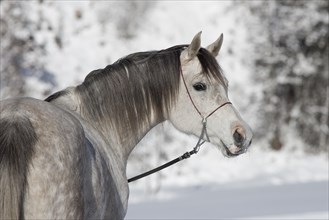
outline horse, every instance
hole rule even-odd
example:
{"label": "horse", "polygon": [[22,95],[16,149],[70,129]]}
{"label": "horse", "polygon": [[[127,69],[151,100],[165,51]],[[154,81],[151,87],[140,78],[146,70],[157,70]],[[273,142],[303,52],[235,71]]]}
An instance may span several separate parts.
{"label": "horse", "polygon": [[38,100],[30,97],[6,99],[0,102],[0,219],[124,219],[127,209],[129,190],[126,174],[126,166],[129,155],[137,144],[151,128],[162,122],[169,121],[180,131],[198,136],[206,126],[207,140],[219,148],[226,157],[234,157],[246,152],[251,143],[252,135],[251,129],[228,99],[228,82],[216,59],[223,42],[223,34],[206,48],[201,47],[201,32],[195,35],[190,44],[178,45],[162,50],[133,53],[102,69],[95,70],[89,73],[81,84],[55,93],[44,100]]}

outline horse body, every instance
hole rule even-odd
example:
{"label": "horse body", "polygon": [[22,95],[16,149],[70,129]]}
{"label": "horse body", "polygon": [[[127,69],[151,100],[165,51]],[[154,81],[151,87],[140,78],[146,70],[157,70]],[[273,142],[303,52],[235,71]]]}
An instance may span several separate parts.
{"label": "horse body", "polygon": [[[81,181],[83,170],[85,148],[81,148],[84,144],[84,137],[83,130],[76,119],[63,110],[52,105],[38,100],[28,98],[20,99],[6,100],[1,103],[1,123],[8,121],[14,123],[22,117],[27,118],[33,126],[33,130],[38,138],[35,144],[28,150],[32,152],[25,177],[27,184],[24,206],[21,207],[19,218],[45,218],[60,217],[67,218],[72,217],[83,210],[83,204],[72,202],[76,200],[79,201],[83,198],[83,186]],[[15,186],[16,182],[9,181],[10,185],[1,185],[3,191],[8,190],[10,193],[10,188]],[[19,155],[24,151],[25,143],[21,143],[21,149],[15,149],[14,155]],[[11,198],[20,197],[21,192],[14,191],[9,195]],[[4,156],[8,155],[11,149],[2,149]],[[70,195],[63,202],[63,194]],[[21,137],[19,133],[16,137],[18,143]],[[2,207],[10,200],[2,201]],[[2,214],[5,214],[9,209],[5,208]],[[1,174],[1,181],[5,181],[3,176]],[[27,126],[22,123],[16,126]],[[3,161],[7,158],[2,158],[2,166],[4,166]],[[4,219],[12,217],[4,215]],[[10,158],[13,160],[17,160],[21,158]],[[76,217],[83,217],[80,214]],[[61,123],[57,123],[60,118]],[[7,147],[3,145],[0,147]]]}
{"label": "horse body", "polygon": [[[107,218],[120,219],[124,217],[127,206],[128,192],[128,185],[125,174],[125,166],[121,156],[110,147],[110,143],[90,125],[74,113],[66,110],[62,107],[38,100],[29,98],[20,98],[1,102],[1,121],[15,121],[19,119],[16,115],[20,117],[28,118],[32,125],[38,139],[33,148],[26,181],[28,183],[26,192],[23,212],[26,219],[77,219],[88,218],[99,219]],[[20,197],[20,195],[11,194],[10,197]],[[107,146],[106,151],[100,146]],[[5,176],[1,176],[2,181]]]}
{"label": "horse body", "polygon": [[218,54],[222,41],[222,37],[206,49],[200,47],[200,34],[197,34],[190,45],[178,46],[161,51],[137,53],[130,55],[103,69],[92,71],[81,85],[58,92],[43,101],[30,98],[9,99],[0,102],[0,218],[57,219],[123,219],[126,213],[129,193],[126,171],[127,161],[130,153],[136,145],[151,128],[165,120],[170,120],[175,127],[186,133],[198,135],[202,127],[202,121],[208,120],[208,132],[210,141],[219,146],[225,156],[236,156],[246,151],[251,141],[251,130],[233,107],[227,105],[218,112],[216,107],[228,102],[227,93],[227,83],[214,57]]}

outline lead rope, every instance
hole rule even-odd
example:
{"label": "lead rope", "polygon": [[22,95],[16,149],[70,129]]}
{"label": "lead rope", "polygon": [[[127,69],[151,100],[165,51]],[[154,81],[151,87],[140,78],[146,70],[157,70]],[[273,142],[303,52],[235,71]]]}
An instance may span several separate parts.
{"label": "lead rope", "polygon": [[129,179],[128,178],[128,183],[132,182],[147,176],[166,168],[175,164],[185,159],[187,159],[191,157],[193,155],[198,153],[200,149],[200,148],[206,141],[202,139],[205,135],[207,139],[208,142],[209,141],[209,137],[207,133],[206,126],[207,122],[205,118],[202,123],[203,123],[203,127],[197,143],[193,149],[194,150],[188,151],[175,159],[168,162],[158,167],[146,172],[136,176]]}

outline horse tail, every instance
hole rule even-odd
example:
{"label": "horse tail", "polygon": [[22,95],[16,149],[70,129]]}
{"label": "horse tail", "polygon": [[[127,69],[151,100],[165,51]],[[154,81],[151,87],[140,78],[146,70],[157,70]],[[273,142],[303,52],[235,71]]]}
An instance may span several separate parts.
{"label": "horse tail", "polygon": [[8,117],[0,117],[0,219],[24,219],[24,205],[25,193],[27,186],[27,179],[28,169],[33,153],[35,144],[37,140],[37,136],[31,122],[27,117],[16,114],[16,116]]}

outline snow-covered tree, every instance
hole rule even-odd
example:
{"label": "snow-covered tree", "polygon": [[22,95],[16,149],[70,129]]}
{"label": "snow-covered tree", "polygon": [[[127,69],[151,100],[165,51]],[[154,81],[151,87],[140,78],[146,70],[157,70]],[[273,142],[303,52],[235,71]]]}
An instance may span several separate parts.
{"label": "snow-covered tree", "polygon": [[30,15],[35,12],[28,2],[22,1],[4,1],[0,3],[1,8],[0,17],[1,38],[0,75],[1,78],[0,89],[1,98],[16,96],[21,96],[26,94],[26,78],[32,76],[37,77],[46,82],[47,78],[52,75],[45,70],[42,58],[45,54],[44,44],[38,41],[35,34],[42,29],[43,21],[37,13],[34,17]]}
{"label": "snow-covered tree", "polygon": [[292,0],[285,1],[248,1],[245,5],[251,15],[251,19],[246,19],[246,24],[250,26],[252,33],[250,42],[254,48],[254,54],[253,76],[256,83],[261,84],[263,93],[259,101],[261,125],[257,132],[269,138],[271,147],[278,150],[283,146],[286,139],[298,136],[307,144],[317,150],[326,150],[329,144],[329,131],[328,127],[329,121],[328,111],[329,105],[329,82],[328,55],[329,19],[328,15],[329,5],[328,0],[316,0],[312,1],[302,0],[298,1]]}

